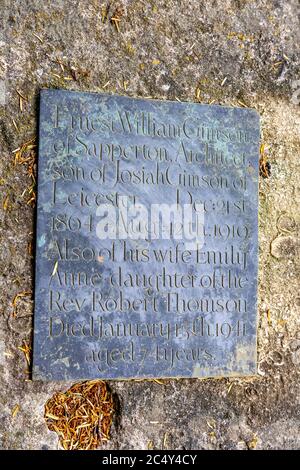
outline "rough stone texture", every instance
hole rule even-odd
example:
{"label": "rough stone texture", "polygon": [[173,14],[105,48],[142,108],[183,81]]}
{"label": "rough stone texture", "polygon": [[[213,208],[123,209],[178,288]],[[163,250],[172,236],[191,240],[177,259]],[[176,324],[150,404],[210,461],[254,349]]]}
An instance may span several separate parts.
{"label": "rough stone texture", "polygon": [[[32,258],[28,253],[27,244],[32,239],[34,212],[22,194],[30,182],[23,166],[14,166],[12,150],[36,134],[36,98],[39,87],[50,87],[122,93],[130,96],[185,100],[239,105],[243,103],[257,109],[261,115],[266,156],[271,164],[271,177],[260,182],[260,276],[259,299],[259,376],[248,379],[169,380],[162,385],[154,382],[110,382],[111,389],[118,395],[119,409],[108,448],[145,449],[152,440],[154,448],[187,449],[299,448],[299,366],[300,362],[299,293],[299,157],[299,105],[300,99],[298,6],[296,1],[226,0],[212,2],[184,1],[124,1],[119,34],[112,23],[100,21],[103,1],[47,0],[1,0],[0,11],[4,26],[0,31],[0,106],[6,102],[6,110],[1,106],[0,211],[0,295],[1,300],[0,357],[1,387],[0,409],[1,425],[1,446],[6,449],[57,449],[57,435],[47,430],[43,417],[44,404],[54,391],[68,388],[70,384],[39,383],[27,380],[25,355],[17,348],[30,339],[30,321],[33,303],[26,296],[18,304],[18,315],[12,319],[12,300],[18,292],[32,290]],[[28,98],[21,113],[16,88]],[[13,418],[11,412],[17,403],[21,409]],[[112,1],[109,16],[114,13],[117,4]],[[57,58],[65,65],[63,72]]]}

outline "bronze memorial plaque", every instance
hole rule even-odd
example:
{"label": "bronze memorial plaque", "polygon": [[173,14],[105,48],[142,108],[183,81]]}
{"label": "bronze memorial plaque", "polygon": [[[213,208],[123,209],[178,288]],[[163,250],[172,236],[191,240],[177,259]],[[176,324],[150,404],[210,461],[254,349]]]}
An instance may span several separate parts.
{"label": "bronze memorial plaque", "polygon": [[33,379],[51,380],[195,377],[250,375],[256,373],[256,314],[257,304],[259,115],[252,109],[126,98],[121,96],[42,89],[40,97],[37,224]]}

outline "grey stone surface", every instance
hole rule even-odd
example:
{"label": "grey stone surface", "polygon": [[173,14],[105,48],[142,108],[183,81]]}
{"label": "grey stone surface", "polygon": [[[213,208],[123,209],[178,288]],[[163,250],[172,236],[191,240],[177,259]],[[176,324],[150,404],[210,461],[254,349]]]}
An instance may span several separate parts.
{"label": "grey stone surface", "polygon": [[71,92],[51,89],[41,91],[40,103],[38,167],[38,186],[33,377],[42,380],[62,380],[96,378],[116,379],[125,378],[207,377],[214,376],[252,375],[256,373],[256,323],[257,293],[259,116],[255,110],[166,101],[134,99],[115,95]]}
{"label": "grey stone surface", "polygon": [[[33,237],[34,210],[27,204],[28,195],[23,192],[31,184],[24,165],[15,166],[12,151],[36,134],[38,89],[54,87],[99,92],[112,92],[135,97],[191,101],[239,106],[239,102],[257,109],[261,116],[262,134],[266,157],[271,165],[271,177],[260,180],[259,205],[258,378],[168,380],[163,384],[147,381],[118,381],[109,383],[119,399],[119,412],[108,448],[143,449],[152,441],[154,448],[187,449],[195,448],[218,449],[256,448],[261,449],[299,449],[299,374],[300,354],[299,307],[299,261],[297,247],[299,236],[299,52],[298,1],[251,0],[204,2],[192,1],[122,2],[124,9],[119,34],[113,24],[101,21],[101,6],[98,1],[7,1],[1,2],[0,17],[4,22],[1,31],[0,79],[5,81],[5,109],[1,107],[0,206],[0,294],[1,304],[0,355],[1,393],[0,406],[2,447],[20,449],[56,449],[58,440],[56,434],[48,431],[43,418],[44,404],[55,391],[69,388],[70,383],[64,385],[28,381],[26,359],[18,347],[31,340],[32,299],[25,297],[18,302],[17,317],[12,317],[12,300],[18,292],[32,290],[33,259],[27,248]],[[270,252],[270,244],[276,238],[290,236],[287,246],[284,242],[275,258]],[[16,89],[28,98],[21,113]],[[21,409],[13,419],[11,412],[18,403]],[[7,210],[2,209],[7,194],[10,198]],[[117,3],[111,2],[111,15]],[[64,69],[56,62],[58,58],[64,65]]]}

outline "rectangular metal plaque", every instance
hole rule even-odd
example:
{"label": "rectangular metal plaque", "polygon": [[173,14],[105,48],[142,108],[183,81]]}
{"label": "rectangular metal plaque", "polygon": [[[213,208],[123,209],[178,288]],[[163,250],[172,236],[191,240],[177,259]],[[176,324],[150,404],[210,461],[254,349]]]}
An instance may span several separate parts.
{"label": "rectangular metal plaque", "polygon": [[258,181],[259,117],[256,111],[251,109],[138,99],[102,94],[72,92],[60,90],[41,90],[40,102],[37,225],[33,378],[43,380],[150,378],[250,375],[256,373],[256,321],[258,245]]}

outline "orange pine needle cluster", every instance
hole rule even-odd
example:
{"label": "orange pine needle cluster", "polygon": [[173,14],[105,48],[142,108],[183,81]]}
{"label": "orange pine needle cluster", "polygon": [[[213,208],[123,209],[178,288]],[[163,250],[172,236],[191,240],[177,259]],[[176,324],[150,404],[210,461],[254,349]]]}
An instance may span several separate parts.
{"label": "orange pine needle cluster", "polygon": [[93,380],[74,385],[64,393],[56,393],[52,398],[48,400],[45,406],[45,419],[49,430],[54,431],[58,434],[62,447],[66,450],[92,450],[98,448],[100,444],[108,440],[114,411],[113,398],[104,381],[98,380]]}

